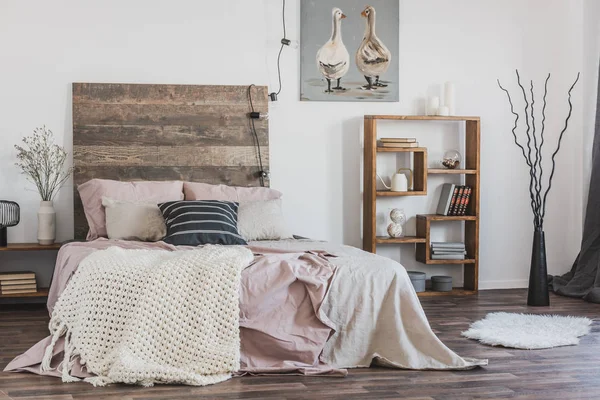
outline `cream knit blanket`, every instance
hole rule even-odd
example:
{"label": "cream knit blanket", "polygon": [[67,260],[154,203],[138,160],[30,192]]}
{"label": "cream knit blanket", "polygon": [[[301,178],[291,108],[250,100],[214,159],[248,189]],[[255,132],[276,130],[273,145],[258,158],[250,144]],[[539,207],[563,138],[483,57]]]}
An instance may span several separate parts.
{"label": "cream knit blanket", "polygon": [[252,262],[253,255],[248,249],[240,247],[206,246],[193,250],[182,251],[142,250],[126,250],[115,247],[93,253],[82,262],[59,299],[52,314],[50,325],[52,343],[46,350],[41,369],[49,370],[54,345],[59,337],[65,336],[65,359],[61,365],[63,382],[70,382],[80,380],[70,375],[74,357],[79,355],[81,363],[96,377],[85,379],[96,386],[116,382],[150,386],[156,383],[180,383],[192,385],[208,385],[226,380],[239,368],[240,352],[239,325],[239,290],[241,271]]}

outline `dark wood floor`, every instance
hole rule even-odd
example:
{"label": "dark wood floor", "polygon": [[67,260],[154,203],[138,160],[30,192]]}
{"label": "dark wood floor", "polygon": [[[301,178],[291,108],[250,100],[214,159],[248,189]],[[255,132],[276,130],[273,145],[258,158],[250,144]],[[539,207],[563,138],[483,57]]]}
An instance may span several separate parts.
{"label": "dark wood floor", "polygon": [[[351,370],[346,378],[324,378],[289,376],[281,377],[242,377],[209,387],[159,386],[148,388],[116,385],[97,389],[86,383],[63,384],[59,379],[22,373],[0,373],[0,399],[43,399],[47,400],[80,399],[182,399],[205,398],[232,399],[417,399],[455,400],[474,399],[600,399],[600,325],[595,320],[592,333],[583,338],[580,345],[544,350],[526,351],[484,346],[461,337],[460,332],[466,329],[471,322],[495,311],[549,313],[600,318],[600,305],[589,304],[579,300],[552,296],[551,308],[528,308],[524,306],[526,294],[524,290],[482,291],[478,296],[456,297],[433,297],[421,299],[432,326],[442,340],[461,355],[489,359],[489,366],[471,371],[442,372],[432,371],[403,371],[378,368]],[[43,308],[25,309],[0,305],[0,370],[14,357],[46,335],[48,318]]]}

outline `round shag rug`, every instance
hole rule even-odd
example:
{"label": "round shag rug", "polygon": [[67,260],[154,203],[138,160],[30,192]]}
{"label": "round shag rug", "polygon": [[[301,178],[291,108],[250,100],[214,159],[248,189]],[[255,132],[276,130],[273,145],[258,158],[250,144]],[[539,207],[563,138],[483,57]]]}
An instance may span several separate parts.
{"label": "round shag rug", "polygon": [[570,345],[577,345],[580,337],[589,333],[591,328],[592,320],[588,318],[567,316],[523,314],[515,313],[497,312],[488,314],[484,319],[474,322],[467,331],[462,332],[462,336],[472,339],[478,340],[483,344],[521,349],[539,349]]}

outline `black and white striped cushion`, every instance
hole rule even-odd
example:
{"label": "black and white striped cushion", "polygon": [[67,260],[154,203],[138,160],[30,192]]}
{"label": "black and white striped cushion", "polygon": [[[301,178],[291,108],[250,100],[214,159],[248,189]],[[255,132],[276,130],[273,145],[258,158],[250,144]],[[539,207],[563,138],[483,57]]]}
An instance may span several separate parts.
{"label": "black and white striped cushion", "polygon": [[237,223],[238,203],[225,201],[207,200],[195,200],[191,201],[175,201],[158,204],[165,219],[167,230],[167,235],[162,241],[175,245],[189,245],[194,246],[206,244],[239,245],[247,244],[238,231]]}

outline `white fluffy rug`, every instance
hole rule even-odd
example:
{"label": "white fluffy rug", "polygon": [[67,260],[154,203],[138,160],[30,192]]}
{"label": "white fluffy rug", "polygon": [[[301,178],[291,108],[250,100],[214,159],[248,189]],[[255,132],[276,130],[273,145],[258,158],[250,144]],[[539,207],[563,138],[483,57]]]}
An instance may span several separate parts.
{"label": "white fluffy rug", "polygon": [[465,337],[478,340],[483,344],[522,349],[538,349],[579,344],[579,338],[589,333],[592,320],[586,318],[566,316],[522,314],[514,313],[497,312],[488,314],[484,319],[474,322],[467,331],[461,333]]}

